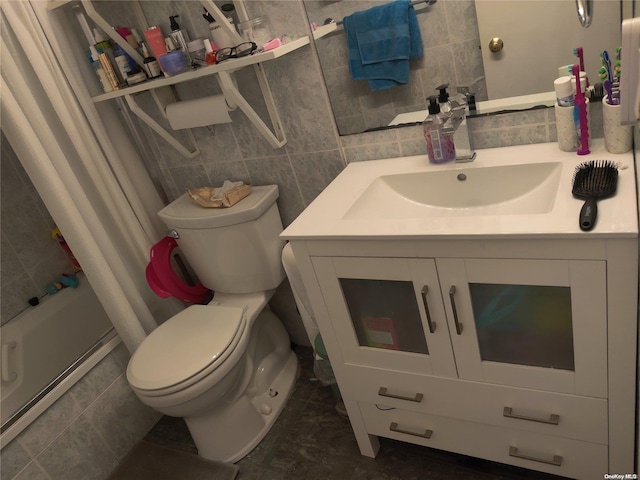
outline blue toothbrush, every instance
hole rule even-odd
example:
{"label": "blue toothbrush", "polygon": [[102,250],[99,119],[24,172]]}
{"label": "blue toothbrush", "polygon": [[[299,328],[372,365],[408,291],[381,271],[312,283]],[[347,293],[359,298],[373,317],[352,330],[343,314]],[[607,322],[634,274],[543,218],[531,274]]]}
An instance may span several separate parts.
{"label": "blue toothbrush", "polygon": [[606,50],[601,53],[601,55],[603,66],[600,70],[600,76],[603,81],[604,87],[607,93],[608,99],[610,105],[617,105],[619,100],[614,96],[613,91],[614,82],[613,71],[610,56]]}

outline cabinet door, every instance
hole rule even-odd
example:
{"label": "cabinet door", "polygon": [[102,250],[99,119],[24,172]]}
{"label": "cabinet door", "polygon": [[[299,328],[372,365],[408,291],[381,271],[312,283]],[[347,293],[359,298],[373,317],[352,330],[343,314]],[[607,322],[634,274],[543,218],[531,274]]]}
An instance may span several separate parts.
{"label": "cabinet door", "polygon": [[360,258],[314,257],[312,260],[334,331],[346,363],[375,366],[388,369],[453,377],[457,376],[444,310],[434,261],[421,259]]}
{"label": "cabinet door", "polygon": [[606,398],[607,345],[606,282],[606,264],[602,261],[448,259],[437,259],[437,266],[451,331],[451,337],[460,378],[553,391]]}

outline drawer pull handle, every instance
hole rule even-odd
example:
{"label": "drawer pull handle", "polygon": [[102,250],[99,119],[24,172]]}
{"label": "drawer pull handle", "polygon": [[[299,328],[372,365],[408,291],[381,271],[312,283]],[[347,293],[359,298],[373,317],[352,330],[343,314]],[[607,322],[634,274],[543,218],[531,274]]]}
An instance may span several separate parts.
{"label": "drawer pull handle", "polygon": [[455,301],[455,297],[456,289],[455,285],[452,285],[449,291],[449,296],[455,324],[457,335],[461,335],[463,329],[463,325],[460,322],[458,318],[457,310]]}
{"label": "drawer pull handle", "polygon": [[389,393],[386,387],[380,387],[378,393],[379,396],[387,397],[397,399],[420,403],[424,397],[422,393],[416,393],[413,397],[401,395],[397,394]]}
{"label": "drawer pull handle", "polygon": [[511,407],[504,407],[503,412],[503,416],[505,417],[536,422],[555,425],[559,425],[559,415],[555,414],[550,414],[549,419],[526,416],[522,415],[514,414]]}
{"label": "drawer pull handle", "polygon": [[427,439],[430,439],[433,433],[433,431],[429,429],[425,429],[424,433],[414,432],[406,430],[399,428],[397,422],[392,422],[389,427],[389,430],[395,432],[415,436]]}
{"label": "drawer pull handle", "polygon": [[422,287],[421,293],[422,297],[430,333],[434,333],[436,329],[436,324],[431,318],[430,312],[428,306],[427,294],[428,292],[428,286],[426,285]]}
{"label": "drawer pull handle", "polygon": [[520,454],[517,447],[511,446],[509,448],[509,454],[510,456],[518,458],[556,466],[561,466],[563,459],[563,457],[559,455],[554,455],[552,460],[549,460],[531,456]]}

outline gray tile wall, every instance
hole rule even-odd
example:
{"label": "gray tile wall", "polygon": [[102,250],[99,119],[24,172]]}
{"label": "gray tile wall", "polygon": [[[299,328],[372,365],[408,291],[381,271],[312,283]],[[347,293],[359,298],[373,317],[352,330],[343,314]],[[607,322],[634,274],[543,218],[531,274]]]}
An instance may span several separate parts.
{"label": "gray tile wall", "polygon": [[31,480],[35,479],[64,480],[104,480],[135,444],[150,430],[160,417],[158,413],[142,404],[129,387],[125,375],[129,355],[124,345],[120,344],[44,413],[0,452],[0,480]]}
{"label": "gray tile wall", "polygon": [[[155,161],[149,167],[159,179],[170,201],[181,195],[187,188],[208,185],[220,185],[226,179],[241,180],[255,184],[277,183],[281,192],[278,203],[285,226],[292,222],[301,212],[349,162],[427,153],[420,126],[343,136],[338,134],[316,50],[313,44],[264,65],[288,141],[286,145],[277,149],[271,148],[239,110],[231,113],[233,123],[192,129],[202,153],[190,159],[181,156],[144,124],[139,125],[147,141],[150,155]],[[469,121],[474,144],[478,148],[485,148],[556,141],[554,109],[543,109],[475,118]],[[267,1],[250,0],[246,2],[250,16],[268,15],[274,32],[300,36],[310,34],[305,11],[301,0]],[[204,35],[199,9],[194,12],[193,1],[181,0],[172,2],[145,2],[143,6],[150,24],[157,24],[168,32],[168,16],[174,11],[190,16],[179,23],[194,37]],[[220,93],[215,77],[206,78],[178,85],[176,90],[180,99],[190,99]],[[240,91],[263,117],[266,111],[257,89],[255,77],[250,68],[236,72]],[[166,124],[151,99],[141,95],[137,100],[158,122]],[[599,108],[591,108],[594,136],[601,136],[601,117]],[[182,132],[173,132],[181,139]]]}
{"label": "gray tile wall", "polygon": [[62,273],[73,273],[74,269],[60,245],[51,236],[51,231],[55,226],[54,222],[3,134],[0,138],[1,159],[0,168],[0,231],[1,237],[0,256],[0,320],[3,325],[29,306],[27,300],[32,297],[43,295],[46,286],[59,278]]}

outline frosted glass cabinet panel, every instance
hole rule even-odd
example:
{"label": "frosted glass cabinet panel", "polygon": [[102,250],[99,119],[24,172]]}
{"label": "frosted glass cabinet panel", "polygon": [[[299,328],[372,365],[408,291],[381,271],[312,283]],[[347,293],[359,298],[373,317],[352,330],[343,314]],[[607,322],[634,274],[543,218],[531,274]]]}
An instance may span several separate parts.
{"label": "frosted glass cabinet panel", "polygon": [[401,281],[339,278],[340,284],[356,335],[360,346],[391,349],[424,354],[428,354],[428,348],[422,326],[422,321],[411,281]]}
{"label": "frosted glass cabinet panel", "polygon": [[575,371],[571,303],[571,287],[549,286],[470,283],[469,288],[481,360]]}
{"label": "frosted glass cabinet panel", "polygon": [[312,260],[345,362],[403,371],[452,377],[457,377],[447,324],[444,320],[444,308],[434,261],[430,259],[313,257]]}
{"label": "frosted glass cabinet panel", "polygon": [[446,297],[445,305],[459,378],[543,390],[606,398],[607,358],[606,265],[603,261],[552,260],[455,259],[436,259],[441,288]]}

